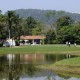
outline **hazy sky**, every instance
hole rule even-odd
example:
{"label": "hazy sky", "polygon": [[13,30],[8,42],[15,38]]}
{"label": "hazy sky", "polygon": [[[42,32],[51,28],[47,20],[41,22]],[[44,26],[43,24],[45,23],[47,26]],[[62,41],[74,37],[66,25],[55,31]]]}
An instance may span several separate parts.
{"label": "hazy sky", "polygon": [[51,10],[57,10],[57,11],[59,10],[63,10],[69,12],[80,13],[80,0],[0,0],[0,11],[1,9],[4,14],[7,10],[23,9],[38,9]]}

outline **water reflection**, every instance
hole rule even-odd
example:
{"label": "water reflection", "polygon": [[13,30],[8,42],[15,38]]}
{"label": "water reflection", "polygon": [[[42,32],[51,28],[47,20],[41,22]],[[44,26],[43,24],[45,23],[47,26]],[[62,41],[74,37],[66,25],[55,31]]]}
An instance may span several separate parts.
{"label": "water reflection", "polygon": [[[11,54],[7,54],[9,55],[0,55],[0,80],[65,80],[65,79],[60,77],[54,73],[50,71],[46,70],[40,71],[42,70],[38,70],[35,66],[39,64],[47,64],[56,63],[54,62],[67,58],[74,57],[76,56],[66,55],[56,55],[48,54],[50,55],[46,54],[47,55],[39,54],[15,54],[17,55]],[[72,80],[71,77],[70,79],[66,79],[68,80]],[[75,80],[78,78],[74,79],[76,78],[73,79]]]}

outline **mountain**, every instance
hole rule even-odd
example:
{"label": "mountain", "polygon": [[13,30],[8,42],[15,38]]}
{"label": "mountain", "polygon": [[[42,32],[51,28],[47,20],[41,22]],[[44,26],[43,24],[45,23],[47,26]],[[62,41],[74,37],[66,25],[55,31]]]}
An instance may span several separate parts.
{"label": "mountain", "polygon": [[26,18],[25,19],[30,16],[31,16],[37,20],[43,23],[50,24],[54,23],[55,21],[61,17],[67,15],[65,16],[69,16],[75,21],[80,21],[80,14],[76,13],[71,13],[63,11],[50,10],[46,10],[32,9],[17,9],[19,10],[15,10],[16,14],[20,14],[18,15],[22,18]]}

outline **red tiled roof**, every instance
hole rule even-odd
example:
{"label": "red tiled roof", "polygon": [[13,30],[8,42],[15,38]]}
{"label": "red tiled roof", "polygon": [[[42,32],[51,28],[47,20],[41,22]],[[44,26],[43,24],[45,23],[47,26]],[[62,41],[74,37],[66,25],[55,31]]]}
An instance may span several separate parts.
{"label": "red tiled roof", "polygon": [[21,36],[20,39],[30,40],[35,39],[45,39],[47,37],[43,36]]}

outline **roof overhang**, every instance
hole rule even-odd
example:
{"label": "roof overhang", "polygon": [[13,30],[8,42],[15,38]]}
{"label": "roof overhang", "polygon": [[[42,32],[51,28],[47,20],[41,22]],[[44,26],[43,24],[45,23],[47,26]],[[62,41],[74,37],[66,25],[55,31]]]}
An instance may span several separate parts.
{"label": "roof overhang", "polygon": [[43,36],[20,36],[20,39],[28,40],[39,39],[45,39],[47,37]]}

